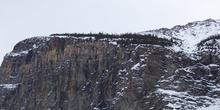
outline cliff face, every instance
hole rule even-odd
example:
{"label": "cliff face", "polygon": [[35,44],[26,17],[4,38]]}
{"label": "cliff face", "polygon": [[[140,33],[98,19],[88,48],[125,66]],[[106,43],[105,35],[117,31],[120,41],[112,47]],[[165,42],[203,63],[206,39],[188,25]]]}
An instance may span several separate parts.
{"label": "cliff face", "polygon": [[201,60],[196,60],[186,54],[179,52],[175,52],[165,47],[153,45],[136,45],[120,46],[110,42],[90,39],[82,39],[67,37],[44,37],[40,38],[30,38],[18,43],[10,54],[6,55],[0,69],[0,89],[1,98],[0,103],[0,109],[11,110],[9,109],[18,110],[18,109],[25,110],[33,109],[40,110],[59,110],[57,109],[66,110],[118,110],[120,109],[125,110],[170,109],[176,108],[187,109],[194,109],[198,107],[207,106],[211,105],[219,96],[219,90],[215,90],[219,87],[219,81],[220,69],[218,57],[213,56],[215,64],[204,63],[209,57],[205,54]]}

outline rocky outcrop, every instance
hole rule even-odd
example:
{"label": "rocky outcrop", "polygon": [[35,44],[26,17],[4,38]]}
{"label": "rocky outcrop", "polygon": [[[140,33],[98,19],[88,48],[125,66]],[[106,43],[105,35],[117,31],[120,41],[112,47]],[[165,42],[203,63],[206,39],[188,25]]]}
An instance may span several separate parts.
{"label": "rocky outcrop", "polygon": [[[212,102],[214,99],[219,98],[219,90],[215,90],[219,85],[220,66],[217,61],[215,65],[205,65],[200,61],[194,60],[186,54],[179,52],[175,52],[165,47],[153,45],[137,44],[125,46],[120,46],[114,43],[108,41],[94,40],[91,38],[87,39],[83,39],[68,37],[45,37],[39,38],[35,37],[19,42],[14,48],[12,52],[6,55],[0,69],[0,89],[1,98],[0,103],[0,108],[7,110],[27,110],[31,109],[40,110],[112,110],[143,110],[152,109],[156,110],[165,109],[173,109],[172,104],[178,105],[179,109],[194,109],[198,107],[212,105],[201,101],[203,100]],[[193,106],[184,106],[184,104],[190,104]],[[188,95],[192,99],[185,99]],[[193,100],[196,97],[199,101]],[[172,93],[175,92],[174,96]],[[186,103],[180,102],[185,101]]]}

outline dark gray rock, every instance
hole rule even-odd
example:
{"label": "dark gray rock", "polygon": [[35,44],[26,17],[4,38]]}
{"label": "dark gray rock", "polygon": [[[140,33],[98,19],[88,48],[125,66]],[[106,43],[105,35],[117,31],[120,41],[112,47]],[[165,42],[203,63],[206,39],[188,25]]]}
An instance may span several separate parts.
{"label": "dark gray rock", "polygon": [[[165,109],[173,109],[166,104],[175,103],[182,109],[194,109],[199,106],[206,104],[199,101],[188,99],[183,99],[190,102],[186,104],[196,103],[196,105],[183,107],[177,100],[168,100],[166,93],[160,92],[160,90],[172,90],[179,93],[184,92],[181,98],[186,98],[185,96],[190,95],[190,97],[199,96],[219,97],[219,93],[213,90],[212,86],[219,85],[219,65],[205,65],[189,58],[184,53],[176,53],[163,47],[150,45],[131,45],[127,47],[121,47],[110,43],[106,41],[102,41],[86,40],[70,38],[60,38],[56,37],[50,38],[45,37],[43,38],[33,38],[25,40],[17,44],[11,54],[8,54],[5,58],[0,69],[0,84],[12,84],[11,87],[1,86],[0,94],[1,96],[0,105],[0,109],[13,110],[27,110],[31,109],[40,110],[93,110],[97,109],[104,110],[143,110],[152,109],[156,110]],[[202,100],[202,97],[199,97],[198,100]],[[22,51],[27,51],[26,53]],[[173,97],[178,97],[174,95]]]}

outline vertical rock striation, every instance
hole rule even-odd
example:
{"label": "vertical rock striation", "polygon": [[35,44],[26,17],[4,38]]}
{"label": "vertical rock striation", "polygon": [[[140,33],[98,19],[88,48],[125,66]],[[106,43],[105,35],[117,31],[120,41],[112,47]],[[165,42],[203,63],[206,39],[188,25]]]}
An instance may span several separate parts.
{"label": "vertical rock striation", "polygon": [[[215,81],[215,84],[219,85],[219,65],[211,65],[204,69],[202,64],[199,65],[197,61],[191,59],[181,52],[177,53],[161,46],[149,45],[129,45],[125,47],[116,45],[110,42],[90,39],[79,39],[68,37],[45,37],[39,38],[35,37],[19,42],[14,48],[12,52],[6,55],[0,69],[0,93],[1,97],[0,104],[0,109],[11,110],[27,110],[31,109],[40,110],[104,110],[132,110],[161,109],[165,108],[170,109],[169,103],[175,103],[167,98],[169,94],[166,94],[166,89],[176,91],[179,93],[185,93],[184,95],[190,94],[191,96],[204,95],[210,94],[210,97],[219,97],[219,93],[209,92],[213,88],[204,86],[203,82],[198,82],[198,88],[191,87],[195,84],[195,80],[204,80]],[[205,104],[200,103],[190,108],[194,109],[199,106],[203,106]],[[184,108],[179,104],[180,108]]]}

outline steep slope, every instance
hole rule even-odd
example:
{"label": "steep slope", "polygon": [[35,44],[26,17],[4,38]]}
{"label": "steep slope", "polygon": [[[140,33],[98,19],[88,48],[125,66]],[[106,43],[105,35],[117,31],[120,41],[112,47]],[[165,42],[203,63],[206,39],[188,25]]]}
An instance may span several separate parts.
{"label": "steep slope", "polygon": [[[11,110],[24,110],[28,109],[43,110],[111,110],[159,110],[164,109],[168,110],[177,109],[183,110],[188,109],[204,109],[205,107],[216,108],[220,108],[219,102],[220,98],[220,65],[219,48],[218,44],[220,41],[218,36],[207,38],[208,37],[198,38],[203,40],[197,42],[197,46],[193,47],[195,51],[189,55],[185,49],[184,42],[178,39],[188,39],[183,36],[175,39],[174,33],[170,38],[168,34],[163,34],[168,39],[163,39],[150,36],[147,38],[140,36],[137,38],[124,35],[112,38],[106,37],[107,35],[98,34],[94,35],[60,34],[53,34],[52,36],[44,37],[35,37],[24,40],[15,45],[14,50],[6,55],[0,69],[0,109]],[[161,37],[164,32],[148,31],[151,35],[153,33]],[[199,27],[195,24],[185,30],[191,32],[192,28]],[[213,22],[217,23],[217,21],[207,20],[203,22]],[[184,50],[172,50],[179,47]],[[214,44],[211,47],[216,47],[210,49],[210,44]],[[206,27],[208,29],[213,25],[211,25]],[[170,30],[168,32],[175,33]],[[212,30],[218,30],[217,28]]]}

